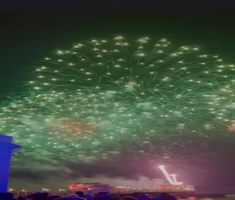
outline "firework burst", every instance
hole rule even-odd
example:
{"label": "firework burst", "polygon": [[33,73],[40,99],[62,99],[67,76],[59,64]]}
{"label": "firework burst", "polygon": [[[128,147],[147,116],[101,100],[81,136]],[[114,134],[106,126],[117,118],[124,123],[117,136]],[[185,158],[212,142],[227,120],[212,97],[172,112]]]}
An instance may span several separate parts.
{"label": "firework burst", "polygon": [[130,40],[121,36],[117,36],[112,40],[98,39],[75,44],[71,49],[57,51],[49,57],[45,57],[35,71],[35,76],[29,83],[30,91],[29,95],[5,105],[0,113],[0,128],[7,133],[13,134],[18,142],[26,147],[24,151],[29,154],[43,148],[45,154],[49,153],[58,152],[62,155],[69,154],[79,160],[92,154],[92,160],[98,155],[107,156],[107,153],[119,153],[122,148],[126,147],[137,146],[142,153],[155,146],[156,141],[178,135],[182,138],[181,142],[184,142],[184,136],[196,134],[206,136],[213,134],[215,130],[225,130],[234,120],[235,81],[234,76],[235,66],[231,64],[225,64],[218,55],[212,55],[202,52],[198,46],[176,46],[166,39],[161,39],[157,41],[144,37],[137,40]]}

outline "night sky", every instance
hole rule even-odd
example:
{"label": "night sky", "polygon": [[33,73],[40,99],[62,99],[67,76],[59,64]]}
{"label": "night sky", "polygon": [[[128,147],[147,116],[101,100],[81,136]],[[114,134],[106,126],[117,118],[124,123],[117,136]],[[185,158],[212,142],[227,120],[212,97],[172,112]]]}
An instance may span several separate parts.
{"label": "night sky", "polygon": [[[223,60],[221,65],[231,65],[235,63],[234,53],[235,39],[234,16],[229,12],[233,8],[228,5],[213,4],[207,3],[202,6],[198,0],[191,3],[169,4],[161,2],[156,6],[152,1],[148,5],[137,2],[134,7],[130,2],[126,3],[124,10],[121,4],[109,4],[103,0],[101,4],[89,2],[82,3],[79,8],[67,5],[64,9],[68,12],[47,12],[29,13],[29,11],[48,11],[52,9],[63,10],[63,6],[59,4],[54,9],[52,4],[47,7],[40,5],[15,6],[4,5],[1,11],[15,11],[20,7],[23,12],[13,13],[0,13],[0,52],[1,67],[0,80],[1,120],[0,125],[2,130],[7,134],[15,136],[17,142],[23,145],[22,151],[17,152],[13,162],[11,178],[11,187],[20,188],[62,187],[70,182],[79,181],[101,181],[113,184],[130,184],[142,186],[165,182],[164,176],[156,169],[159,164],[165,164],[170,171],[176,173],[181,181],[194,185],[202,192],[230,192],[235,190],[234,159],[235,132],[227,129],[234,121],[234,87],[228,88],[232,92],[224,94],[225,100],[219,102],[219,107],[209,104],[208,108],[214,109],[218,114],[223,108],[228,121],[224,123],[215,118],[209,116],[201,107],[205,108],[204,102],[198,103],[202,95],[220,95],[219,90],[225,88],[225,83],[234,79],[235,72],[227,70],[223,75],[230,77],[222,80],[216,73],[206,77],[196,76],[196,72],[192,71],[194,80],[201,78],[204,83],[213,83],[213,87],[200,87],[188,84],[185,89],[191,88],[194,92],[185,94],[185,100],[179,101],[172,101],[161,103],[167,107],[162,112],[176,109],[183,110],[183,105],[188,101],[195,101],[192,107],[199,111],[188,120],[182,116],[174,117],[170,115],[169,120],[159,120],[158,116],[159,112],[152,112],[152,105],[158,106],[152,95],[153,83],[161,79],[153,79],[149,76],[144,74],[151,71],[145,70],[136,71],[137,75],[144,75],[137,81],[145,83],[134,93],[130,94],[119,88],[129,86],[134,81],[129,81],[130,74],[122,71],[115,71],[111,67],[104,70],[94,70],[93,84],[88,84],[85,79],[77,84],[66,77],[60,83],[62,87],[57,87],[52,84],[38,91],[35,87],[41,87],[40,81],[36,81],[38,76],[35,70],[43,66],[49,67],[48,72],[43,72],[39,75],[52,79],[60,77],[50,70],[61,67],[63,74],[71,76],[73,72],[67,68],[63,69],[64,64],[54,65],[52,61],[43,59],[47,57],[58,60],[58,51],[71,50],[74,45],[81,43],[90,48],[92,44],[85,42],[94,39],[106,39],[109,43],[103,48],[114,50],[115,37],[123,35],[132,46],[129,52],[117,57],[123,59],[135,52],[135,41],[139,38],[149,37],[153,43],[147,44],[146,48],[152,49],[154,43],[159,41],[160,45],[168,45],[169,40],[172,46],[169,52],[178,52],[177,47],[187,45],[200,48],[199,55],[218,55]],[[115,74],[116,79],[122,77],[127,78],[118,87],[114,87],[113,82],[99,82],[94,78],[110,72]],[[171,89],[166,89],[169,83],[159,86],[161,94],[154,93],[154,97],[171,98]],[[108,109],[115,114],[115,110],[112,105],[118,104],[117,110],[126,109],[125,113],[120,111],[119,117],[111,117],[108,125],[104,123],[111,116]],[[149,120],[142,116],[144,111],[138,110],[140,105],[150,110],[155,120]],[[94,57],[91,50],[80,50],[93,61],[87,65],[86,70],[93,64],[99,63]],[[66,62],[81,65],[78,58],[67,55],[61,55]],[[108,91],[117,92],[117,96],[105,96],[107,106],[103,108],[102,93]],[[170,76],[175,73],[179,76],[175,83],[183,77],[176,71],[171,74],[164,68],[160,68],[161,78],[165,75]],[[193,63],[200,63],[193,52],[191,57],[187,56],[181,59],[192,59]],[[151,131],[153,129],[158,130],[149,136],[143,135],[143,130]],[[49,126],[41,120],[47,117],[53,126]],[[133,130],[137,121],[140,126],[136,134]],[[119,138],[119,130],[124,127],[124,136]],[[183,82],[177,86],[178,91],[184,90]],[[209,69],[211,61],[206,58],[204,62]],[[187,127],[183,130],[177,129],[176,124]],[[190,64],[187,70],[191,70],[197,64]],[[202,126],[209,127],[208,123],[213,127],[203,131]],[[63,110],[57,110],[55,101]],[[80,89],[81,94],[75,94],[75,90]],[[84,75],[74,71],[82,79]],[[125,122],[131,122],[129,126],[121,124]],[[164,60],[170,57],[170,53],[165,55]],[[35,80],[36,86],[28,84]],[[100,85],[101,90],[93,88]],[[75,111],[81,112],[75,117]],[[145,92],[143,99],[140,92]],[[151,140],[151,144],[143,142]],[[106,133],[110,140],[105,139]],[[12,120],[5,120],[10,116]],[[136,65],[142,62],[137,60]],[[213,62],[218,62],[213,57]],[[173,64],[182,60],[178,59]],[[125,118],[128,112],[129,118]],[[70,113],[69,107],[73,109]],[[24,113],[16,112],[20,110]],[[61,128],[61,124],[66,126]]]}

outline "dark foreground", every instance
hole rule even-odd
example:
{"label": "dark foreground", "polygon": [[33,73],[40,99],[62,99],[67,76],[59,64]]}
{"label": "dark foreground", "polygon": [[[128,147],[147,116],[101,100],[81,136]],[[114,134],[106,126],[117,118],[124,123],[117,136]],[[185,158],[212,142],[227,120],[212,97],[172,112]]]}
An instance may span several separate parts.
{"label": "dark foreground", "polygon": [[152,194],[154,193],[148,194],[143,193],[121,194],[110,194],[106,192],[100,192],[96,194],[92,194],[91,192],[84,194],[83,192],[79,192],[68,194],[52,194],[45,192],[37,192],[37,193],[21,195],[22,194],[15,195],[15,197],[4,197],[0,195],[0,200],[235,200],[235,195],[223,195],[225,194],[218,195],[214,195],[210,194],[206,195],[202,195],[190,194],[186,196],[184,195],[176,194],[164,193]]}

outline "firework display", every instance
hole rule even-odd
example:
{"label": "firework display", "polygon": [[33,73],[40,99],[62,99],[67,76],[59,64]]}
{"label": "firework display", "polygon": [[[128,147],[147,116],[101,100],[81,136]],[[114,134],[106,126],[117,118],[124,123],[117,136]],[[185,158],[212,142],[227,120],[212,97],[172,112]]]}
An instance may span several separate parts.
{"label": "firework display", "polygon": [[76,44],[70,49],[58,50],[50,56],[44,58],[36,68],[32,80],[28,81],[29,92],[22,97],[13,99],[9,102],[4,103],[0,112],[0,130],[14,136],[16,142],[23,145],[22,156],[32,157],[41,160],[46,157],[63,159],[68,157],[79,160],[90,162],[119,153],[123,149],[135,147],[142,152],[147,152],[155,146],[156,142],[180,135],[180,142],[184,142],[184,136],[195,135],[209,136],[217,130],[223,130],[223,134],[227,132],[234,132],[233,126],[235,118],[234,114],[235,104],[235,65],[224,63],[222,58],[217,55],[208,54],[196,46],[176,46],[166,39],[157,40],[146,37],[136,39],[128,39],[122,36],[117,36],[112,39],[94,39]]}

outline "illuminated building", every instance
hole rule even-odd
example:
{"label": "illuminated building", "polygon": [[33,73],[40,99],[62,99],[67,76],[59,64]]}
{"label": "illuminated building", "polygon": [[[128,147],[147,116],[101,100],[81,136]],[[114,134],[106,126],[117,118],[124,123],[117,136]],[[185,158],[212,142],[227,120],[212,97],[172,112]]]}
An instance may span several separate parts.
{"label": "illuminated building", "polygon": [[69,190],[72,192],[81,191],[85,192],[92,191],[93,193],[104,192],[110,192],[111,190],[111,186],[107,184],[99,183],[73,183],[69,185]]}

